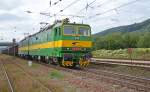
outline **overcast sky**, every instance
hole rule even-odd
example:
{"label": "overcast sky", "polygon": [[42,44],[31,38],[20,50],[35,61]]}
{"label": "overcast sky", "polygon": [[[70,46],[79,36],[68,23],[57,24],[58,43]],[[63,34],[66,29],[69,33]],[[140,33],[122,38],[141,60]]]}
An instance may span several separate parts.
{"label": "overcast sky", "polygon": [[[38,31],[41,25],[38,23],[43,22],[47,22],[51,24],[52,24],[55,18],[47,16],[41,15],[40,16],[40,12],[45,13],[50,13],[50,15],[56,14],[59,15],[73,15],[86,16],[83,18],[71,17],[71,21],[82,23],[90,24],[92,28],[92,33],[96,33],[112,27],[114,27],[122,25],[126,25],[131,24],[136,22],[140,22],[149,18],[150,16],[150,0],[139,0],[136,2],[126,6],[112,10],[106,13],[104,13],[104,12],[130,2],[134,1],[136,0],[63,0],[56,4],[57,5],[52,5],[58,0],[51,0],[51,1],[51,8],[49,3],[50,1],[50,0],[0,0],[0,42],[5,41],[11,41],[13,37],[17,39],[17,41],[21,40],[25,35],[23,34],[28,33],[32,34]],[[61,19],[70,16],[56,16],[56,19]],[[85,9],[81,11],[80,10],[84,8],[90,3],[93,2],[90,6]],[[64,8],[72,3],[73,2],[74,2],[70,7],[66,8]],[[32,11],[32,13],[28,13],[24,11]],[[62,9],[64,9],[64,11],[62,12],[58,12]],[[78,2],[76,2],[73,1],[77,1]],[[89,17],[92,16],[91,18]]]}

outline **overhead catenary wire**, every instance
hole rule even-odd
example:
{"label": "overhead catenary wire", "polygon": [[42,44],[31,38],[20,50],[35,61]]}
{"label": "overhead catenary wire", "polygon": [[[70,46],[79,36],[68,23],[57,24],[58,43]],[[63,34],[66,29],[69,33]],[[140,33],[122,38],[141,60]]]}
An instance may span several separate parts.
{"label": "overhead catenary wire", "polygon": [[[76,14],[78,14],[89,7],[87,7],[93,4],[96,2],[96,0],[93,1],[86,5],[85,7],[80,10]],[[90,7],[94,9],[94,8],[99,8],[102,7],[103,5],[108,4],[110,2],[114,0],[108,0],[105,2],[94,7]],[[88,5],[88,6],[87,5]]]}
{"label": "overhead catenary wire", "polygon": [[87,5],[89,6],[93,4],[93,3],[97,1],[95,0],[93,1],[88,4],[83,8],[78,12],[77,13],[77,14],[81,12],[87,8]]}
{"label": "overhead catenary wire", "polygon": [[62,12],[70,7],[80,1],[82,0],[76,0],[74,1],[70,4],[66,6],[66,7],[62,9],[57,13],[56,14],[56,15],[61,12]]}
{"label": "overhead catenary wire", "polygon": [[141,1],[139,0],[136,0],[129,2],[121,5],[117,7],[110,9],[100,13],[98,13],[94,15],[88,17],[88,19],[91,19],[97,16],[99,16],[107,13],[118,9],[129,5],[134,3],[138,1]]}
{"label": "overhead catenary wire", "polygon": [[55,1],[52,5],[52,1],[50,0],[49,5],[50,3],[50,7],[51,7],[56,5],[60,2],[64,0],[59,0]]}
{"label": "overhead catenary wire", "polygon": [[[88,2],[86,6],[76,13],[77,14],[78,14],[84,10],[86,9],[87,10],[89,6],[90,8],[90,4],[91,5],[95,2],[97,1],[95,0],[93,0],[93,1],[88,4]],[[74,18],[74,16],[71,16],[70,19]],[[86,16],[82,17],[83,18]],[[83,19],[82,22],[83,24]],[[80,16],[80,18],[81,18],[81,17]]]}
{"label": "overhead catenary wire", "polygon": [[[94,24],[97,20],[106,19],[110,19],[110,21],[116,22],[120,22],[120,19],[117,18],[119,17],[113,18],[112,15],[107,16],[103,17],[103,16],[95,18],[91,20],[90,21],[90,22],[94,22]],[[144,16],[136,18],[135,19],[135,15],[134,18],[130,18],[131,20],[129,21],[135,21],[143,19],[147,19],[146,18],[148,19],[149,18],[149,14],[148,16]],[[117,10],[114,11],[117,12],[117,15],[121,13],[121,10],[120,12],[118,8]],[[127,12],[129,13],[129,9],[128,11],[124,11]],[[131,17],[131,16],[130,15],[130,17]],[[132,15],[132,17],[133,17],[133,16]],[[111,19],[111,17],[112,17],[112,18]],[[129,18],[129,17],[128,16],[128,18]]]}
{"label": "overhead catenary wire", "polygon": [[[108,0],[104,2],[103,3],[96,6],[95,7],[91,6],[92,9],[99,8],[113,1],[114,0]],[[97,1],[95,0],[93,1],[88,4],[83,8],[76,13],[77,14],[81,13],[82,11],[86,9],[86,11],[88,7],[91,7],[89,6],[93,4]],[[73,18],[72,16],[70,19]],[[117,11],[116,10],[116,12],[117,12]],[[82,21],[83,21],[83,20],[82,19]]]}
{"label": "overhead catenary wire", "polygon": [[104,2],[103,3],[98,5],[92,8],[98,8],[103,6],[104,5],[109,3],[113,1],[114,0],[108,0]]}
{"label": "overhead catenary wire", "polygon": [[[108,28],[112,28],[116,26],[117,27],[118,26],[125,25],[127,24],[123,24],[119,25],[121,24],[113,26],[112,25],[116,24],[116,22],[112,22],[114,23],[110,23],[98,25],[95,27],[104,27],[108,29]],[[135,21],[140,19],[144,19],[142,21],[144,21],[150,18],[150,15],[146,16],[143,16],[129,20],[133,22],[132,23],[129,24],[131,25],[136,23],[140,23],[141,21],[137,22],[134,22]],[[95,23],[94,22],[94,24],[95,24]],[[119,23],[117,23],[117,24],[118,24]]]}
{"label": "overhead catenary wire", "polygon": [[[94,17],[102,15],[108,12],[114,11],[118,12],[119,7],[120,8],[128,5],[134,3],[138,1],[141,1],[139,0],[136,0],[129,2],[121,5],[117,7],[113,8],[109,10],[107,10],[101,13],[98,13],[92,16],[89,16],[87,19],[89,18],[90,19]],[[43,15],[41,14],[52,17],[61,16],[70,16],[72,18],[73,17],[77,17],[82,18],[85,16],[74,15],[69,14],[71,15],[61,15],[57,14],[56,16],[56,14],[52,15],[50,15],[50,13],[45,14],[47,13],[44,14],[42,13],[39,14]],[[104,5],[111,1],[114,1],[112,0],[107,0],[107,1],[99,5],[98,5],[95,7],[94,8],[103,6]],[[73,2],[63,9],[61,10],[64,10],[68,8],[75,3],[74,2],[78,3],[77,2],[81,0],[78,0]],[[94,0],[87,5],[89,5],[93,4],[96,0]],[[87,8],[85,6],[84,8],[79,11],[81,11]],[[78,13],[79,13],[79,12],[78,11]]]}
{"label": "overhead catenary wire", "polygon": [[[109,3],[110,2],[114,0],[109,0],[105,2],[94,7],[91,8],[97,8]],[[87,8],[87,5],[86,6],[77,12],[77,14],[81,12]],[[88,6],[89,6],[95,3],[97,1],[95,0],[91,2],[88,4]]]}
{"label": "overhead catenary wire", "polygon": [[65,0],[58,0],[53,3],[52,4],[52,0],[50,0],[49,3],[49,7],[42,12],[45,12],[54,6],[55,6],[61,2]]}

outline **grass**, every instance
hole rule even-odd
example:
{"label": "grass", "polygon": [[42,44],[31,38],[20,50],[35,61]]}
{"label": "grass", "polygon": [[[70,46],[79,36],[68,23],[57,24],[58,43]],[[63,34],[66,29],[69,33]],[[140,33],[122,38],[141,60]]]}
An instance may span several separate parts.
{"label": "grass", "polygon": [[[33,68],[37,68],[41,65],[34,63],[33,62],[31,66],[27,65],[29,66],[27,67]],[[28,64],[28,62],[26,63]]]}
{"label": "grass", "polygon": [[[0,59],[3,59],[4,61],[5,66],[9,75],[11,81],[13,85],[15,92],[48,92],[48,90],[43,87],[36,81],[28,76],[29,75],[25,73],[21,70],[23,69],[21,69],[14,64],[13,64],[16,60],[18,63],[21,62],[19,63],[23,62],[19,59],[18,59],[15,57],[3,55],[2,56],[1,54]],[[9,91],[1,90],[1,86],[0,88],[0,92],[7,92]],[[27,62],[26,62],[23,64],[27,66]],[[1,80],[0,83],[1,85]]]}
{"label": "grass", "polygon": [[[7,83],[7,79],[6,78],[3,70],[1,64],[0,67],[0,92],[9,92],[9,88]],[[1,62],[1,61],[0,60],[0,62]]]}
{"label": "grass", "polygon": [[[16,67],[12,64],[8,64],[10,65],[6,65],[6,67],[9,73],[10,77],[10,79],[11,79],[14,86],[16,92],[40,92],[40,89],[45,89],[41,87],[42,86],[37,83],[35,83],[35,81],[28,77],[26,77],[28,76],[19,69],[21,68]],[[24,87],[25,86],[27,87]]]}
{"label": "grass", "polygon": [[53,70],[53,71],[49,73],[50,78],[55,79],[55,78],[58,79],[63,79],[64,77],[63,73],[61,73],[61,72],[57,70]]}
{"label": "grass", "polygon": [[130,59],[131,58],[137,60],[150,60],[150,48],[133,48],[132,51],[131,55],[129,54],[127,49],[112,50],[107,50],[103,49],[94,51],[92,52],[93,56],[93,57],[100,58],[108,58],[112,59],[110,58],[115,59]]}

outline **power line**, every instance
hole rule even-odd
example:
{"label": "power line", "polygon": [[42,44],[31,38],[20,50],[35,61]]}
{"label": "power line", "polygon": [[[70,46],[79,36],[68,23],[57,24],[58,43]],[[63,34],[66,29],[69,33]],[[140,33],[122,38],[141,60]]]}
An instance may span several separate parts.
{"label": "power line", "polygon": [[65,0],[58,0],[53,3],[52,4],[52,0],[50,0],[49,3],[49,7],[42,12],[45,12],[51,8],[51,7],[55,6],[61,2]]}
{"label": "power line", "polygon": [[92,8],[97,8],[101,7],[106,4],[107,4],[112,1],[114,0],[107,0],[107,1],[101,4],[100,4],[95,7]]}
{"label": "power line", "polygon": [[[90,8],[90,4],[91,5],[95,2],[97,1],[95,0],[93,0],[93,1],[88,4],[88,2],[86,6],[76,13],[77,14],[78,14],[84,10],[85,8],[87,10],[89,6]],[[73,16],[69,18],[71,19],[75,17],[73,17]],[[80,18],[81,18],[81,17],[80,16]],[[83,22],[83,21],[82,20],[82,22]]]}
{"label": "power line", "polygon": [[[77,14],[78,14],[89,7],[91,5],[95,2],[97,1],[95,0],[93,1],[86,5],[86,6],[76,13]],[[96,6],[97,7],[90,7],[93,8],[98,8],[104,5],[109,3],[109,2],[114,0],[109,0],[101,4]]]}
{"label": "power line", "polygon": [[107,13],[118,9],[129,5],[134,3],[138,1],[141,1],[139,0],[136,0],[129,2],[121,5],[117,7],[110,9],[100,13],[98,13],[94,15],[87,17],[90,19],[95,17],[98,16],[102,15]]}
{"label": "power line", "polygon": [[[95,0],[91,2],[88,4],[87,2],[87,5],[75,14],[78,14],[84,10],[86,9],[86,11],[89,6],[90,8],[90,4],[91,5],[97,1]],[[98,5],[95,7],[91,7],[91,8],[95,9],[93,8],[99,8],[106,4],[107,4],[112,1],[114,0],[107,0],[107,1],[103,3]],[[72,17],[71,16],[71,18],[72,18]]]}
{"label": "power line", "polygon": [[[145,19],[143,21],[144,21],[150,18],[150,15],[147,16],[142,16],[142,17],[134,18],[134,19],[132,19],[130,21],[136,21],[137,20]],[[113,23],[108,23],[103,25],[99,25],[95,27],[101,27],[101,26],[106,26],[107,28],[109,27],[109,28],[112,28],[116,26],[112,26],[113,24],[116,24],[116,22]],[[128,25],[131,25],[133,24],[136,23],[136,22],[134,22]],[[137,23],[141,23],[141,22],[137,22]],[[126,24],[123,24],[123,25],[126,25]],[[121,26],[121,25],[118,25],[118,26]],[[117,25],[116,25],[117,28]],[[119,24],[117,23],[117,24]]]}
{"label": "power line", "polygon": [[[58,12],[58,13],[61,12],[62,12],[66,9],[70,7],[74,4],[80,1],[81,0],[76,0],[74,1],[70,4]],[[56,14],[57,14],[57,13],[56,12]]]}
{"label": "power line", "polygon": [[86,9],[96,1],[97,0],[95,0],[93,1],[88,4],[78,12],[77,13],[77,14],[81,12]]}
{"label": "power line", "polygon": [[51,17],[61,16],[65,16],[74,17],[83,18],[85,16],[75,15],[70,15],[72,14],[68,15],[57,14],[53,14],[42,12],[36,12],[28,11],[24,11],[31,14],[32,13],[34,13],[46,16]]}
{"label": "power line", "polygon": [[49,5],[50,3],[50,7],[57,5],[58,3],[62,1],[63,0],[59,0],[55,2],[52,4],[52,1],[50,0]]}

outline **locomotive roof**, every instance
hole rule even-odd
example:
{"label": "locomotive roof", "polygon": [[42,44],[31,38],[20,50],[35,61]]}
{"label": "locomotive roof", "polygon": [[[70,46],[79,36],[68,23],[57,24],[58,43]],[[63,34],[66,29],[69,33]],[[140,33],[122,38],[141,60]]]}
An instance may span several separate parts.
{"label": "locomotive roof", "polygon": [[45,30],[50,29],[56,24],[50,25],[49,23],[49,25],[41,29],[37,32],[33,34],[26,37],[19,42],[21,42],[26,39],[39,33],[44,31]]}

